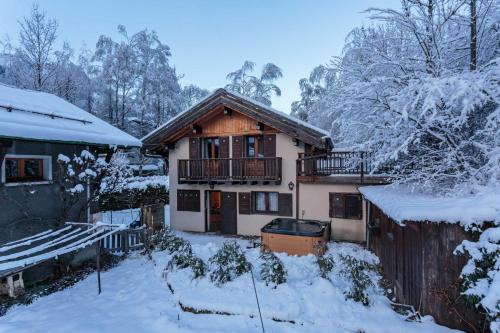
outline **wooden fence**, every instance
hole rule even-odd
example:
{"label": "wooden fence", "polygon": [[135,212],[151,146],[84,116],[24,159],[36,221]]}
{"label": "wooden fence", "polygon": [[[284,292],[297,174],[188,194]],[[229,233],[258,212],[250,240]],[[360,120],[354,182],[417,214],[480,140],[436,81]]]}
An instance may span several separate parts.
{"label": "wooden fence", "polygon": [[147,236],[145,227],[134,229],[128,229],[117,232],[106,237],[101,241],[101,246],[103,250],[112,253],[128,253],[128,252],[142,249],[145,247],[146,241]]}

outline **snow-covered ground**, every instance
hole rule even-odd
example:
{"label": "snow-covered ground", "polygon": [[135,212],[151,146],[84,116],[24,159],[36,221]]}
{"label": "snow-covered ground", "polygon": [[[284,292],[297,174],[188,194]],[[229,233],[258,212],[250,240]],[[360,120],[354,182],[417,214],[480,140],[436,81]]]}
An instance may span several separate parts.
{"label": "snow-covered ground", "polygon": [[[192,281],[190,269],[171,272],[165,277],[163,271],[170,256],[165,252],[154,252],[152,260],[135,253],[114,268],[102,273],[103,294],[97,295],[96,273],[69,289],[35,300],[31,305],[14,307],[0,321],[0,333],[44,332],[163,332],[261,332],[250,275],[243,276],[221,287],[214,286],[208,278]],[[248,260],[254,264],[257,289],[262,310],[266,332],[433,332],[452,332],[447,328],[437,325],[425,316],[423,323],[408,322],[390,308],[388,299],[376,288],[370,291],[371,305],[367,307],[345,298],[344,291],[348,286],[346,280],[338,275],[337,265],[332,273],[332,282],[319,277],[314,256],[297,257],[278,254],[288,272],[288,282],[274,289],[265,285],[258,276],[258,249],[246,249],[247,240],[237,239],[238,243],[245,249]],[[228,239],[221,236],[204,235],[179,232],[179,235],[189,240],[196,255],[206,261]],[[372,262],[379,260],[374,255],[357,245],[342,243],[331,243],[329,252],[339,263],[339,254],[348,254]],[[238,315],[192,314],[181,310],[179,300],[184,305],[200,309],[228,312]],[[295,323],[273,321],[272,318],[295,321]],[[175,290],[174,295],[169,291],[167,280]],[[376,280],[377,276],[372,274],[372,278]]]}

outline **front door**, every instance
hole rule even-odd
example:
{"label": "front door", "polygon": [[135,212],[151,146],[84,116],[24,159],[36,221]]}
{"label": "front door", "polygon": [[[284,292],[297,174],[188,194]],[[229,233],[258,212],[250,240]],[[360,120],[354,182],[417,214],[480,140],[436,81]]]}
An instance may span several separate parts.
{"label": "front door", "polygon": [[207,191],[208,205],[208,212],[207,216],[208,220],[208,231],[213,232],[219,232],[221,229],[221,191]]}
{"label": "front door", "polygon": [[237,234],[237,196],[236,192],[222,192],[222,196],[221,213],[222,217],[221,222],[221,232],[224,234],[230,234],[232,235]]}

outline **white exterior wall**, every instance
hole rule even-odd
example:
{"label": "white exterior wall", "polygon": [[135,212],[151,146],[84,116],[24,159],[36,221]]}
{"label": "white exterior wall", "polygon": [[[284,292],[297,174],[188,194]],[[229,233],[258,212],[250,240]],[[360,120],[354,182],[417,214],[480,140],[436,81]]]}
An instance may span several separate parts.
{"label": "white exterior wall", "polygon": [[353,219],[329,218],[329,193],[359,193],[357,185],[308,183],[301,183],[299,186],[299,218],[327,221],[331,221],[331,227],[332,233],[331,238],[334,240],[343,240],[357,242],[364,242],[366,239],[366,227],[365,223],[367,211],[365,202],[363,199],[362,206],[363,211],[361,220]]}
{"label": "white exterior wall", "polygon": [[[172,227],[179,230],[205,232],[205,190],[210,190],[208,184],[177,184],[177,159],[189,159],[189,143],[188,138],[183,138],[177,142],[175,150],[170,150],[169,155],[170,199],[170,222]],[[248,184],[244,185],[232,185],[231,181],[223,185],[215,185],[213,190],[232,192],[273,191],[283,193],[292,193],[293,210],[292,211],[295,216],[296,206],[295,188],[291,191],[288,186],[290,180],[296,185],[296,161],[299,152],[304,152],[303,146],[297,147],[289,136],[279,133],[276,136],[276,156],[282,158],[282,181],[280,185],[275,185],[274,181],[266,185],[252,185]],[[237,233],[241,235],[260,235],[260,228],[278,216],[276,215],[252,214],[248,215],[240,214],[238,210],[237,215]],[[177,211],[177,189],[187,189],[200,190],[200,212]],[[232,140],[230,140],[230,153],[232,153]]]}

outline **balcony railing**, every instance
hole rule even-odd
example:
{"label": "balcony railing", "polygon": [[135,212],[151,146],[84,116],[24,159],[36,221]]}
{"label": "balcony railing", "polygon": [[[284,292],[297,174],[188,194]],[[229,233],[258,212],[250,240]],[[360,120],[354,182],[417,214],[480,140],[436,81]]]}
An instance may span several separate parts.
{"label": "balcony railing", "polygon": [[279,157],[265,157],[261,158],[228,158],[206,159],[182,159],[178,160],[178,179],[180,182],[187,181],[281,181],[282,173],[282,159]]}
{"label": "balcony railing", "polygon": [[[371,153],[363,152],[332,152],[327,154],[308,156],[300,156],[297,162],[297,176],[312,177],[320,176],[343,175],[359,175],[362,180],[364,176],[371,174],[374,170],[371,155]],[[381,173],[379,172],[373,172],[374,173]]]}

